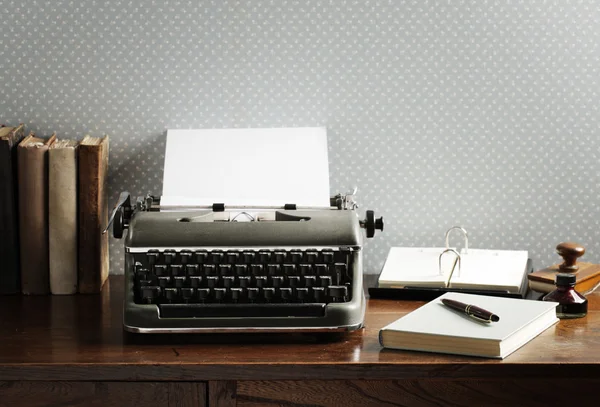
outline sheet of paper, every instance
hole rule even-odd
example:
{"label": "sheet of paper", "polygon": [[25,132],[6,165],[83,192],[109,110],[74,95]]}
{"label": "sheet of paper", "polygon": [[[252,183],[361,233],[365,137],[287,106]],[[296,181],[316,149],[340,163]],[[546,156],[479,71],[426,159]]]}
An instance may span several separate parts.
{"label": "sheet of paper", "polygon": [[161,205],[210,205],[214,203],[224,203],[228,206],[244,205],[261,206],[279,206],[288,203],[303,206],[328,207],[330,197],[327,137],[325,128],[274,128],[270,129],[230,129],[168,130],[167,135]]}
{"label": "sheet of paper", "polygon": [[453,253],[448,253],[442,256],[441,267],[440,271],[440,254],[446,249],[441,247],[416,248],[410,247],[392,247],[389,252],[378,281],[380,287],[387,287],[391,288],[396,287],[412,286],[427,287],[445,287],[449,274],[452,270],[456,261],[456,257]]}

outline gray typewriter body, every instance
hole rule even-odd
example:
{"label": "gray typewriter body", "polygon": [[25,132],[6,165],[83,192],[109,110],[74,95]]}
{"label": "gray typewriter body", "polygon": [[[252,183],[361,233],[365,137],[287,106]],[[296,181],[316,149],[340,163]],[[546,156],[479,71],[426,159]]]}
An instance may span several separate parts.
{"label": "gray typewriter body", "polygon": [[[111,218],[115,238],[125,234],[125,295],[123,321],[125,330],[138,333],[267,332],[349,331],[363,327],[365,308],[362,267],[362,228],[370,229],[371,237],[375,228],[383,229],[382,218],[375,223],[372,212],[365,221],[360,221],[355,211],[336,207],[316,209],[274,209],[266,219],[259,219],[239,210],[219,209],[160,211],[150,198],[132,210],[128,196],[122,195]],[[240,214],[250,217],[252,221],[238,221]]]}

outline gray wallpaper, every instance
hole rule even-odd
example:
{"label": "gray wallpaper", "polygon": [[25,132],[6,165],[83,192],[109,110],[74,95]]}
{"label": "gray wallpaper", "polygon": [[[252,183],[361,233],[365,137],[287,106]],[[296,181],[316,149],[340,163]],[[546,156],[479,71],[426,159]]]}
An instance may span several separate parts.
{"label": "gray wallpaper", "polygon": [[[203,1],[77,1],[1,0],[3,27],[0,33],[0,122],[24,123],[38,134],[80,139],[86,134],[111,136],[110,203],[125,189],[135,196],[161,192],[164,131],[171,128],[271,127],[324,126],[328,128],[332,194],[357,186],[361,211],[373,209],[387,220],[384,233],[365,244],[365,268],[368,273],[378,273],[390,246],[442,246],[445,229],[458,224],[469,230],[471,248],[528,249],[537,268],[559,262],[553,248],[561,241],[577,240],[588,248],[585,260],[600,263],[600,7],[597,1],[450,1],[309,0]],[[122,241],[111,240],[111,273],[122,273]]]}

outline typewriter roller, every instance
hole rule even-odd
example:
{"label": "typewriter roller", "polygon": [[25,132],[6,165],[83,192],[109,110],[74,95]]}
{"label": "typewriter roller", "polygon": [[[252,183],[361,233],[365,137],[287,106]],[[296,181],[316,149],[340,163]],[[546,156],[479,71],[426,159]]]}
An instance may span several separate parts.
{"label": "typewriter roller", "polygon": [[365,301],[362,283],[362,227],[366,230],[367,237],[372,237],[377,229],[383,230],[383,218],[375,219],[373,211],[368,211],[365,220],[358,220],[353,194],[333,196],[330,208],[297,208],[292,204],[279,208],[227,207],[222,203],[208,207],[169,208],[160,206],[160,199],[150,196],[140,200],[132,207],[129,193],[123,192],[110,217],[114,237],[121,238],[125,232],[125,280],[124,328],[129,332],[143,333],[261,331],[347,331],[362,327],[365,310]]}

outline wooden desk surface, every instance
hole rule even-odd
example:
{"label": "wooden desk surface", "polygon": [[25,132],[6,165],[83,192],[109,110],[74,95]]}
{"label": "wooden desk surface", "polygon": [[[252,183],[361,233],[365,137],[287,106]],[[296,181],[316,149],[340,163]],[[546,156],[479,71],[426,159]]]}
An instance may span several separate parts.
{"label": "wooden desk surface", "polygon": [[0,297],[0,380],[139,380],[162,381],[221,380],[383,379],[418,378],[496,378],[516,375],[540,378],[569,377],[573,378],[600,377],[600,293],[589,295],[590,309],[587,317],[575,320],[563,320],[504,360],[496,360],[392,350],[385,350],[378,344],[378,332],[380,328],[417,307],[423,303],[382,300],[369,300],[366,320],[366,328],[337,338],[316,338],[312,335],[296,334],[259,335],[253,334],[188,336],[184,335],[136,336],[126,335],[122,328],[123,277],[113,275],[100,295],[24,297],[20,296]]}

